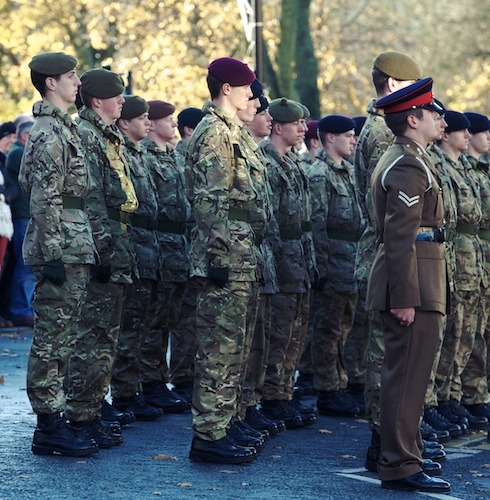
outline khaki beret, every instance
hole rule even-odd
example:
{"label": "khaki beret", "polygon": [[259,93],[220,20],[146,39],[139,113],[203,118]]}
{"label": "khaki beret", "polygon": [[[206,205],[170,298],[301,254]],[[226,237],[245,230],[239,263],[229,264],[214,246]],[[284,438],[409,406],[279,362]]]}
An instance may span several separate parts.
{"label": "khaki beret", "polygon": [[81,78],[81,85],[82,91],[93,97],[104,99],[115,97],[123,93],[125,89],[122,78],[115,72],[102,68],[95,68],[89,70],[82,74]]}
{"label": "khaki beret", "polygon": [[373,64],[374,68],[399,81],[416,80],[422,78],[422,71],[418,63],[411,57],[403,53],[395,51],[389,51],[381,53],[377,56]]}
{"label": "khaki beret", "polygon": [[167,102],[159,100],[152,100],[148,101],[149,109],[149,119],[154,120],[164,118],[174,113],[176,108],[175,106]]}
{"label": "khaki beret", "polygon": [[77,65],[77,58],[62,52],[42,52],[33,57],[29,64],[30,69],[37,73],[48,76],[57,76],[73,70]]}
{"label": "khaki beret", "polygon": [[125,101],[121,113],[121,119],[130,120],[137,117],[142,115],[147,112],[149,108],[148,104],[145,99],[135,95],[128,95],[124,97]]}
{"label": "khaki beret", "polygon": [[283,97],[272,100],[269,105],[269,112],[274,120],[279,122],[286,123],[290,123],[301,119],[304,115],[302,107],[296,102]]}

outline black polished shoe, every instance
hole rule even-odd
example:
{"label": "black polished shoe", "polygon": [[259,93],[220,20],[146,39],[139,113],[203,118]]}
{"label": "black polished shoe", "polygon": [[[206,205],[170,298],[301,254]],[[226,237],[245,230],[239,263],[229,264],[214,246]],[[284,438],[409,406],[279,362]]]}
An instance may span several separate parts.
{"label": "black polished shoe", "polygon": [[104,427],[100,419],[96,418],[90,421],[79,421],[75,422],[71,421],[69,425],[76,432],[80,435],[84,435],[87,439],[91,439],[95,441],[100,449],[106,449],[117,445],[114,439],[113,439],[111,431]]}
{"label": "black polished shoe", "polygon": [[424,459],[422,462],[422,471],[429,476],[435,476],[440,475],[442,471],[442,467],[440,463],[433,461],[429,459]]}
{"label": "black polished shoe", "polygon": [[459,425],[463,431],[463,433],[468,430],[469,426],[469,422],[467,418],[462,415],[458,415],[454,413],[450,404],[448,400],[440,403],[436,408],[439,414],[446,418],[451,423]]}
{"label": "black polished shoe", "polygon": [[37,417],[37,426],[35,430],[31,448],[33,453],[37,455],[55,455],[81,457],[93,455],[99,451],[97,444],[91,439],[79,434],[69,427],[65,420],[61,417],[59,413],[53,414],[39,414]]}
{"label": "black polished shoe", "polygon": [[154,420],[161,417],[164,413],[162,409],[154,407],[146,403],[140,394],[127,398],[113,398],[112,405],[118,410],[125,412],[132,412],[137,420],[146,420],[144,421]]}
{"label": "black polished shoe", "polygon": [[287,403],[293,410],[299,413],[302,419],[303,423],[305,427],[316,423],[316,416],[318,412],[316,405],[304,405],[299,398],[293,397],[293,399]]}
{"label": "black polished shoe", "polygon": [[101,424],[105,430],[112,438],[114,445],[118,446],[123,443],[122,430],[120,424],[117,422],[110,422],[99,419]]}
{"label": "black polished shoe", "polygon": [[136,421],[136,418],[132,412],[126,411],[120,411],[113,406],[106,400],[104,400],[101,410],[101,417],[103,421],[110,422],[118,422],[122,426],[127,425]]}
{"label": "black polished shoe", "polygon": [[174,392],[169,389],[164,382],[153,382],[149,383],[144,383],[142,395],[147,404],[162,409],[166,413],[182,413],[190,410],[191,406],[189,401],[182,399]]}
{"label": "black polished shoe", "polygon": [[439,443],[436,441],[431,441],[422,439],[422,442],[424,449],[435,449],[444,450],[444,445]]}
{"label": "black polished shoe", "polygon": [[437,448],[428,448],[424,447],[422,454],[422,458],[424,459],[428,459],[434,461],[444,461],[446,457],[446,453],[443,449]]}
{"label": "black polished shoe", "polygon": [[432,407],[426,407],[424,411],[424,421],[428,423],[433,429],[438,430],[444,430],[449,432],[451,437],[453,438],[461,436],[463,432],[461,428],[458,424],[454,424],[450,422],[437,411],[436,407],[430,406]]}
{"label": "black polished shoe", "polygon": [[[253,429],[261,431],[264,430],[268,431],[270,436],[278,434],[281,431],[275,421],[270,420],[264,415],[255,407],[248,407],[246,411],[245,422],[253,428]],[[284,431],[285,427],[283,423]]]}
{"label": "black polished shoe", "polygon": [[193,438],[189,455],[189,459],[198,462],[207,462],[233,464],[241,464],[251,462],[257,458],[258,454],[256,448],[244,447],[240,446],[235,443],[227,436],[215,441],[209,441],[196,437]]}
{"label": "black polished shoe", "polygon": [[420,426],[421,435],[423,440],[432,441],[442,443],[446,443],[450,441],[451,437],[448,431],[442,430],[437,430],[433,428],[426,422],[422,419]]}
{"label": "black polished shoe", "polygon": [[255,448],[258,452],[263,450],[264,444],[264,440],[261,438],[257,438],[253,437],[246,433],[240,425],[238,421],[233,421],[230,426],[227,433],[229,437],[232,441],[238,445],[245,447],[250,447]]}
{"label": "black polished shoe", "polygon": [[303,421],[301,415],[295,410],[287,404],[287,401],[279,400],[263,400],[261,404],[262,408],[261,409],[262,413],[268,418],[275,421],[282,420],[284,423],[287,429],[295,429],[303,427]]}
{"label": "black polished shoe", "polygon": [[[475,405],[460,405],[460,408],[466,409],[470,416],[468,418],[471,426],[472,421],[476,426],[471,428],[486,429],[490,420],[490,404],[477,404]],[[487,420],[486,424],[484,424],[483,419]]]}
{"label": "black polished shoe", "polygon": [[[371,444],[368,449],[365,462],[365,467],[367,471],[378,473],[378,464],[381,458],[381,453],[380,448],[375,445]],[[440,474],[442,470],[442,465],[429,459],[424,459],[421,465],[422,471],[426,474],[430,476],[434,476]]]}
{"label": "black polished shoe", "polygon": [[190,403],[192,402],[193,388],[193,384],[188,384],[190,385],[183,385],[175,386],[172,390],[179,398],[186,401]]}
{"label": "black polished shoe", "polygon": [[340,391],[320,391],[316,405],[320,414],[325,415],[335,415],[349,417],[359,417],[362,413],[361,409],[350,399],[346,398]]}
{"label": "black polished shoe", "polygon": [[432,492],[450,492],[450,483],[439,478],[434,478],[429,476],[423,472],[419,472],[417,473],[402,479],[397,480],[383,481],[381,482],[382,488],[393,490],[413,491]]}

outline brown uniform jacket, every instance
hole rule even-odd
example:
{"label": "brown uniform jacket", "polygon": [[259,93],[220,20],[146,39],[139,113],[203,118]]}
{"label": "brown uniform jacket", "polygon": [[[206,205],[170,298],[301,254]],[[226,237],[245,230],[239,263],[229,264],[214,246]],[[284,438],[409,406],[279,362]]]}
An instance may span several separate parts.
{"label": "brown uniform jacket", "polygon": [[372,194],[376,218],[377,249],[368,284],[367,309],[383,311],[398,308],[414,307],[424,311],[446,312],[447,285],[446,280],[446,266],[443,243],[416,240],[417,233],[423,228],[440,228],[443,224],[443,206],[441,189],[437,182],[434,168],[424,149],[412,140],[404,137],[398,137],[381,158],[373,173],[371,181]]}

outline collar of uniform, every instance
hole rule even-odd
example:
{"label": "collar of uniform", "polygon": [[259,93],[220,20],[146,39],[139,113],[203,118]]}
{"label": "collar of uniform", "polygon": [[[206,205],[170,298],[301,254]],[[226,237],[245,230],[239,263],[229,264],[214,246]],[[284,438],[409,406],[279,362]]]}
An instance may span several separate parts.
{"label": "collar of uniform", "polygon": [[368,114],[375,115],[382,117],[384,117],[384,112],[383,114],[382,110],[375,108],[374,105],[376,104],[377,100],[378,99],[374,98],[368,103],[366,110]]}
{"label": "collar of uniform", "polygon": [[74,128],[75,124],[70,115],[48,101],[43,100],[36,102],[33,106],[33,117],[49,116],[57,119],[61,121],[69,128]]}

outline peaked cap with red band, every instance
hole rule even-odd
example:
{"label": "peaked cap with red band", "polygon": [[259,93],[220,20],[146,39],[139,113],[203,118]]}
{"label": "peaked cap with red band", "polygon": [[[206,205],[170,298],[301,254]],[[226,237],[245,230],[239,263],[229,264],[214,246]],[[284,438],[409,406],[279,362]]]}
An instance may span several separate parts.
{"label": "peaked cap with red band", "polygon": [[390,114],[404,111],[416,108],[422,108],[439,112],[441,108],[434,100],[432,91],[433,79],[429,77],[418,81],[391,94],[382,98],[376,102],[375,107],[383,110],[385,114]]}

